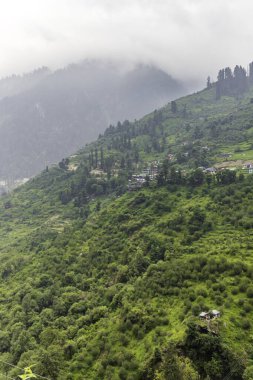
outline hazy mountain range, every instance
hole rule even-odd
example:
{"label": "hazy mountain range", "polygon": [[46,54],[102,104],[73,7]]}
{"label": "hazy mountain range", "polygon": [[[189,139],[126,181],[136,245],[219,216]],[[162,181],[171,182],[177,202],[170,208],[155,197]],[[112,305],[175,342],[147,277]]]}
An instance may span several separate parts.
{"label": "hazy mountain range", "polygon": [[41,171],[45,166],[58,161],[97,137],[109,124],[127,119],[132,120],[143,115],[185,92],[184,85],[156,67],[142,65],[129,69],[123,70],[111,63],[86,61],[80,64],[71,65],[66,68],[53,72],[44,67],[31,73],[21,76],[11,76],[0,81],[0,157],[2,164],[0,170],[0,178],[16,178],[29,177]]}

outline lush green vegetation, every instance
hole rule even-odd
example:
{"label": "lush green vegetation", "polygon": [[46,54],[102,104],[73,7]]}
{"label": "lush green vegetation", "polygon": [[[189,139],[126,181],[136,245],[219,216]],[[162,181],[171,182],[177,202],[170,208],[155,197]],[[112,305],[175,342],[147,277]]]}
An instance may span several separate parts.
{"label": "lush green vegetation", "polygon": [[[253,353],[252,349],[253,329],[253,236],[251,230],[253,226],[253,178],[248,172],[224,170],[213,175],[204,173],[200,166],[210,166],[220,162],[229,151],[242,161],[245,153],[249,158],[252,151],[252,88],[239,98],[223,97],[217,101],[215,86],[201,92],[178,100],[134,123],[125,122],[108,128],[103,136],[73,156],[48,170],[0,200],[0,367],[1,379],[20,375],[20,368],[32,366],[33,372],[49,379],[172,380],[223,379],[227,378],[235,380],[252,379]],[[155,181],[147,175],[145,183],[139,191],[127,191],[129,179],[159,162],[159,175]],[[221,318],[213,322],[214,335],[198,317],[199,313],[212,309],[221,310]]]}

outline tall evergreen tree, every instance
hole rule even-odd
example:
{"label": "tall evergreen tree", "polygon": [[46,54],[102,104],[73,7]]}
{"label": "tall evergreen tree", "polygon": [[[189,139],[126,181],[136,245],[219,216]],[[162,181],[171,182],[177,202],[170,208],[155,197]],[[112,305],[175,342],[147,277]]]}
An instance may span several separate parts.
{"label": "tall evergreen tree", "polygon": [[207,78],[207,89],[210,89],[211,87],[211,79],[209,75]]}
{"label": "tall evergreen tree", "polygon": [[225,74],[225,79],[227,80],[231,80],[233,79],[233,75],[232,71],[230,67],[226,67],[224,72]]}
{"label": "tall evergreen tree", "polygon": [[100,153],[100,164],[102,171],[104,168],[104,154],[103,149],[101,146]]}
{"label": "tall evergreen tree", "polygon": [[225,78],[225,71],[226,70],[223,69],[219,70],[218,77],[217,76],[218,82],[219,82],[223,81]]}
{"label": "tall evergreen tree", "polygon": [[246,91],[247,87],[247,79],[246,70],[241,66],[239,66],[237,65],[234,70],[234,76],[235,88],[236,94],[241,94]]}
{"label": "tall evergreen tree", "polygon": [[249,65],[249,80],[251,84],[253,81],[253,63],[252,61]]}
{"label": "tall evergreen tree", "polygon": [[171,104],[171,109],[172,113],[175,113],[173,114],[177,113],[177,105],[176,101],[172,101]]}
{"label": "tall evergreen tree", "polygon": [[98,151],[96,147],[95,152],[95,166],[97,169],[98,165]]}

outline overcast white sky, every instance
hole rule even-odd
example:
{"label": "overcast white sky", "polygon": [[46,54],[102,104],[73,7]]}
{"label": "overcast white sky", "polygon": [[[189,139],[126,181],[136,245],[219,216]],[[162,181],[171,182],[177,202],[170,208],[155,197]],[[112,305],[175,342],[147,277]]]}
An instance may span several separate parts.
{"label": "overcast white sky", "polygon": [[60,0],[0,0],[0,76],[25,72],[43,65],[55,68],[87,58],[105,58],[136,62],[153,63],[175,76],[184,79],[200,78],[204,80],[209,73],[215,79],[218,68],[229,65],[233,66],[238,63],[246,66],[253,58],[253,1],[247,0]]}

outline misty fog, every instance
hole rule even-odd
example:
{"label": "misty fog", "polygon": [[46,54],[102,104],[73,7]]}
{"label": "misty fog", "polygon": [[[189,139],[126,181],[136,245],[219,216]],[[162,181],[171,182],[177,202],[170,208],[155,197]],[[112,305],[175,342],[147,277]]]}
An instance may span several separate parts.
{"label": "misty fog", "polygon": [[239,55],[241,64],[245,65],[252,60],[251,48],[253,33],[251,19],[253,4],[250,0],[215,0],[211,1],[205,0],[130,0],[126,1],[106,0],[46,0],[40,1],[27,0],[21,1],[11,0],[1,4],[0,25],[1,30],[0,37],[1,53],[0,76],[31,71],[38,67],[47,66],[54,70],[67,64],[89,58],[110,59],[130,64],[137,63],[152,64],[164,70],[175,78],[182,79],[195,89],[199,87],[209,74],[214,79],[219,68],[225,65],[236,66]]}

